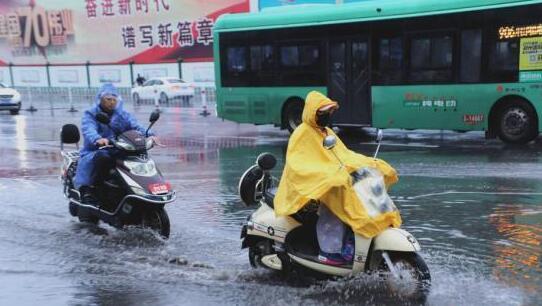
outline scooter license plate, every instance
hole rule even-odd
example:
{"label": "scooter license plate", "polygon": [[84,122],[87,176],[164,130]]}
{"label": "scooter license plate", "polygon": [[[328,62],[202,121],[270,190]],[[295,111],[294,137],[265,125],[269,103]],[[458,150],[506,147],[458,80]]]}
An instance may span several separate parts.
{"label": "scooter license plate", "polygon": [[149,186],[148,187],[150,192],[155,195],[157,194],[161,194],[168,193],[170,190],[170,184],[168,183],[157,183],[153,184],[149,184]]}

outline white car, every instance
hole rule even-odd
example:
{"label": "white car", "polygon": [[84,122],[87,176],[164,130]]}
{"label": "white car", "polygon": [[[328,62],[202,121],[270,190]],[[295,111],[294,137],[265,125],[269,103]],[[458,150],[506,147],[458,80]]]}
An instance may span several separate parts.
{"label": "white car", "polygon": [[9,110],[12,115],[17,115],[21,108],[21,97],[20,93],[16,90],[8,87],[4,84],[0,83],[0,111],[5,110]]}
{"label": "white car", "polygon": [[162,77],[160,78],[152,78],[145,82],[143,85],[132,88],[131,93],[134,103],[138,103],[142,100],[158,98],[160,103],[166,103],[171,99],[180,98],[184,101],[188,102],[194,97],[195,89],[194,85],[177,78],[167,77]]}

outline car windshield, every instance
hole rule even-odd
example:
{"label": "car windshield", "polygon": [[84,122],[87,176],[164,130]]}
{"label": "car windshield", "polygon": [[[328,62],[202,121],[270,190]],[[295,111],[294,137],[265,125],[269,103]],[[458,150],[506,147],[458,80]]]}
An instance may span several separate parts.
{"label": "car windshield", "polygon": [[183,83],[185,82],[179,79],[168,79],[167,81],[170,83]]}

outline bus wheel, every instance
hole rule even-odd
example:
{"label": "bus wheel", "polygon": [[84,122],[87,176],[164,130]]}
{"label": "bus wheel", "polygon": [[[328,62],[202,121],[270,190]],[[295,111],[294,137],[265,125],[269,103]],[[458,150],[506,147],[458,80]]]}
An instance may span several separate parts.
{"label": "bus wheel", "polygon": [[538,134],[538,128],[536,112],[532,106],[527,102],[520,100],[516,100],[505,104],[501,109],[498,119],[498,130],[499,138],[506,143],[521,144],[527,143],[536,138]]}
{"label": "bus wheel", "polygon": [[283,112],[283,124],[289,131],[291,134],[302,122],[302,114],[304,105],[302,101],[297,99],[291,101],[287,103]]}

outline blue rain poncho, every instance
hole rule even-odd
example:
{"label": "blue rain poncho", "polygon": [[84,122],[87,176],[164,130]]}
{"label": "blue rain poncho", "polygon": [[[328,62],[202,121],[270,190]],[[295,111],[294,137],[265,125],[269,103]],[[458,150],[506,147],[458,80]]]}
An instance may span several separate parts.
{"label": "blue rain poncho", "polygon": [[[101,138],[113,139],[114,133],[108,126],[98,122],[96,118],[97,114],[102,111],[100,107],[100,101],[102,97],[110,95],[117,97],[118,101],[115,109],[110,116],[111,120],[110,125],[112,128],[120,133],[130,130],[136,130],[143,134],[145,133],[146,129],[138,123],[134,116],[123,109],[123,101],[116,88],[113,84],[104,84],[96,95],[94,106],[85,112],[82,119],[81,129],[84,141],[83,147],[80,152],[80,156],[74,181],[74,185],[78,189],[82,186],[90,186],[94,184],[95,164],[94,160],[98,154],[109,154],[109,150],[99,150],[95,142]],[[154,135],[150,132],[149,135]]]}

